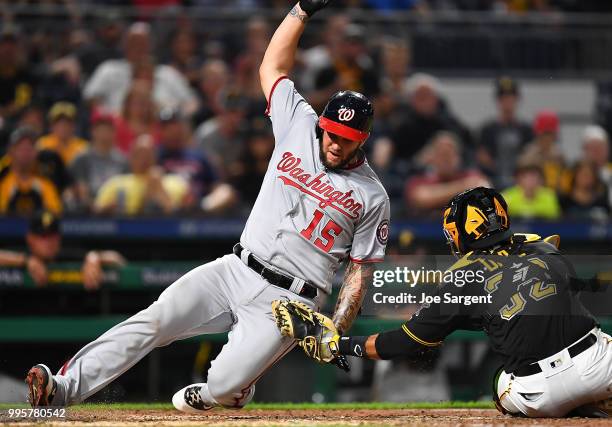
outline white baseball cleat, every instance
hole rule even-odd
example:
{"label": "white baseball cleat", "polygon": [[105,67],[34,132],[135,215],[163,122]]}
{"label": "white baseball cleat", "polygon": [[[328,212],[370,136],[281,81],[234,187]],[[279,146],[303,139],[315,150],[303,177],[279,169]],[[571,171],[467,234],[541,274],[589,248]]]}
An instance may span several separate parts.
{"label": "white baseball cleat", "polygon": [[57,386],[50,369],[45,364],[38,364],[30,369],[25,380],[28,386],[29,391],[28,396],[28,401],[33,408],[50,406],[56,391]]}
{"label": "white baseball cleat", "polygon": [[213,406],[209,406],[202,400],[201,393],[202,386],[206,384],[200,383],[192,384],[176,392],[172,399],[172,403],[177,410],[188,413],[200,414],[213,408]]}

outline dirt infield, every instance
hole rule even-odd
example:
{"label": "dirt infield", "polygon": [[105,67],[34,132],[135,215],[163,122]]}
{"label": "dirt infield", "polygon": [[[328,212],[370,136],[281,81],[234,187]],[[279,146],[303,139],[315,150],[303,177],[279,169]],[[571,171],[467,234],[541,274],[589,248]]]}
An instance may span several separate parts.
{"label": "dirt infield", "polygon": [[49,419],[45,420],[25,419],[9,419],[4,411],[0,418],[0,422],[22,427],[27,425],[48,426],[192,426],[200,425],[211,426],[359,426],[378,425],[393,426],[418,425],[437,426],[476,425],[553,425],[564,426],[571,425],[608,426],[612,425],[611,421],[579,418],[565,419],[526,419],[504,416],[492,409],[437,409],[349,410],[278,410],[260,409],[236,411],[228,410],[214,410],[205,415],[186,415],[170,410],[125,410],[121,409],[99,410],[75,409],[68,411],[66,419]]}

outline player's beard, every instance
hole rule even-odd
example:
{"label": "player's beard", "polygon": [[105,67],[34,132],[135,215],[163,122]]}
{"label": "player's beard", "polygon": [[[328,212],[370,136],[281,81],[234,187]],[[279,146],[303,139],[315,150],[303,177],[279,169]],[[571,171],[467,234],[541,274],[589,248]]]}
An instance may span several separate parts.
{"label": "player's beard", "polygon": [[359,156],[363,156],[364,155],[360,147],[355,148],[349,155],[346,159],[335,165],[330,164],[327,160],[324,152],[322,138],[319,138],[319,156],[322,163],[326,170],[333,171],[337,171],[344,168],[352,162]]}

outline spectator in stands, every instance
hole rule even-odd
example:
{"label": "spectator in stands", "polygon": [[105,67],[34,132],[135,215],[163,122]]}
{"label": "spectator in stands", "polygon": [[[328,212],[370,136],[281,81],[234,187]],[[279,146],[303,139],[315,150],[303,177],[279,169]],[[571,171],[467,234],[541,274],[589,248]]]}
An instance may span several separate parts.
{"label": "spectator in stands", "polygon": [[157,107],[153,100],[149,84],[145,81],[137,81],[133,82],[131,87],[124,101],[121,115],[117,117],[116,125],[117,137],[117,147],[123,154],[128,155],[135,140],[142,135],[152,135],[156,141],[158,137],[157,114]]}
{"label": "spectator in stands", "polygon": [[490,186],[489,180],[477,170],[464,168],[462,162],[461,145],[456,135],[446,131],[442,131],[435,134],[430,143],[426,146],[422,155],[425,163],[429,166],[429,170],[423,174],[415,176],[408,180],[405,191],[405,197],[407,209],[414,212],[422,213],[431,212],[439,216],[439,209],[443,208],[453,196],[467,189],[480,186]]}
{"label": "spectator in stands", "polygon": [[572,178],[569,194],[559,196],[559,201],[564,215],[572,218],[595,219],[607,219],[609,215],[610,205],[607,188],[603,181],[599,177],[597,165],[593,162],[586,160],[581,160],[576,163],[572,169]]}
{"label": "spectator in stands", "polygon": [[[85,86],[84,93],[85,98],[92,103],[94,108],[101,108],[108,112],[119,113],[132,83],[132,76],[136,68],[151,61],[151,38],[149,25],[143,22],[133,23],[128,30],[124,42],[124,59],[111,59],[100,64]],[[173,67],[166,65],[153,65],[152,75],[153,85],[153,98],[160,107],[167,107],[180,108],[185,115],[190,115],[197,110],[197,100],[184,77]]]}
{"label": "spectator in stands", "polygon": [[99,214],[127,215],[131,216],[145,214],[169,214],[181,209],[188,194],[189,186],[188,182],[179,175],[169,174],[164,174],[162,168],[155,166],[156,158],[155,144],[150,136],[144,135],[139,137],[133,146],[130,156],[130,173],[112,177],[103,184],[97,194],[94,204],[94,211]]}
{"label": "spectator in stands", "polygon": [[609,192],[609,197],[612,201],[612,164],[609,160],[609,156],[610,150],[608,134],[603,128],[597,125],[589,125],[584,129],[582,141],[582,159],[594,163],[598,170],[599,177],[608,188]]}
{"label": "spectator in stands", "polygon": [[10,161],[0,179],[0,215],[31,216],[38,210],[45,209],[57,214],[61,213],[62,205],[58,191],[52,182],[38,174],[37,167],[35,143],[37,135],[31,130],[27,128],[18,128],[11,135],[9,144],[8,157]]}
{"label": "spectator in stands", "polygon": [[69,166],[75,158],[86,150],[88,146],[88,142],[81,138],[75,135],[76,126],[75,123],[77,113],[76,108],[73,104],[65,102],[58,102],[52,106],[48,113],[48,117],[50,124],[50,133],[40,138],[37,144],[38,150],[49,150],[57,152],[62,159],[65,165]]}
{"label": "spectator in stands", "polygon": [[147,23],[134,23],[128,29],[123,41],[123,59],[110,59],[103,62],[98,66],[84,88],[84,97],[92,103],[94,107],[101,107],[108,112],[119,113],[124,99],[132,80],[132,68],[145,59],[150,55],[150,29]]}
{"label": "spectator in stands", "polygon": [[230,171],[235,167],[244,148],[244,139],[241,131],[248,106],[248,100],[244,97],[235,92],[225,93],[223,104],[223,112],[219,115],[212,118],[203,123],[196,129],[195,133],[197,148],[202,151],[207,158],[211,160],[216,169],[221,175],[221,180],[230,176]]}
{"label": "spectator in stands", "polygon": [[169,63],[173,67],[178,71],[186,78],[189,85],[195,87],[197,83],[202,62],[197,53],[196,48],[197,44],[194,32],[190,29],[179,29],[172,35],[170,50],[171,57]]}
{"label": "spectator in stands", "polygon": [[200,206],[207,212],[219,212],[232,205],[235,199],[233,187],[219,181],[211,163],[198,151],[190,148],[190,129],[188,123],[178,110],[165,109],[160,112],[160,147],[158,155],[158,164],[163,167],[164,172],[181,176],[189,183],[189,192],[184,204],[184,208],[190,208],[198,204],[204,197],[204,201]]}
{"label": "spectator in stands", "polygon": [[125,259],[116,251],[90,251],[85,254],[70,253],[62,249],[59,219],[49,211],[41,211],[32,217],[26,236],[27,252],[0,250],[0,266],[23,268],[27,271],[37,286],[45,286],[48,281],[48,264],[52,262],[83,260],[81,270],[83,286],[88,290],[98,289],[103,279],[102,266],[119,267],[126,265]]}
{"label": "spectator in stands", "polygon": [[271,130],[268,124],[264,121],[254,119],[251,124],[251,128],[248,133],[249,136],[246,143],[246,148],[239,161],[239,167],[232,177],[230,181],[239,192],[241,205],[248,214],[257,197],[274,148],[274,138]]}
{"label": "spectator in stands", "polygon": [[87,211],[91,209],[94,198],[102,184],[114,176],[127,173],[128,169],[127,162],[123,155],[117,150],[115,140],[116,135],[114,119],[110,114],[94,113],[91,120],[91,146],[73,161],[70,168],[71,174],[74,180],[75,191],[79,210]]}
{"label": "spectator in stands", "polygon": [[315,89],[315,76],[322,70],[332,65],[334,58],[340,57],[339,53],[342,48],[343,35],[346,31],[346,27],[352,22],[347,15],[341,14],[336,14],[328,18],[321,36],[321,42],[304,51],[301,59],[303,63],[303,73],[301,73],[301,85],[307,93]]}
{"label": "spectator in stands", "polygon": [[[379,137],[383,137],[387,139],[394,129],[403,119],[402,108],[404,105],[407,94],[408,71],[410,66],[410,55],[407,43],[403,40],[398,38],[387,37],[382,40],[380,47],[382,64],[382,73],[380,81],[380,92],[374,100],[374,108],[376,112],[376,124],[373,129],[372,134],[374,141]],[[373,143],[371,147],[376,146]]]}
{"label": "spectator in stands", "polygon": [[90,40],[76,50],[75,54],[79,61],[80,66],[84,76],[89,77],[102,62],[113,59],[119,59],[122,55],[119,46],[124,27],[121,19],[121,15],[116,11],[108,9],[106,10],[101,10],[101,15],[94,21],[94,33]]}
{"label": "spectator in stands", "polygon": [[50,105],[61,101],[73,103],[77,107],[81,105],[82,75],[80,66],[78,59],[74,53],[81,45],[85,44],[89,36],[83,28],[72,29],[66,41],[67,45],[61,56],[56,58],[45,53],[45,56],[49,56],[40,68],[44,71],[40,73],[39,83],[37,90],[37,100],[45,105]]}
{"label": "spectator in stands", "polygon": [[369,164],[378,176],[383,184],[391,201],[392,217],[404,214],[405,209],[403,201],[406,180],[413,171],[410,163],[402,159],[395,158],[393,151],[394,149],[392,141],[386,137],[381,137],[372,142],[372,150],[368,158]]}
{"label": "spectator in stands", "polygon": [[382,89],[400,98],[402,98],[407,95],[408,76],[411,60],[410,50],[408,44],[405,39],[388,37],[382,41],[382,56],[383,74],[381,77],[381,85]]}
{"label": "spectator in stands", "polygon": [[240,54],[236,60],[235,74],[237,89],[242,95],[255,100],[261,100],[261,89],[259,77],[259,68],[270,39],[270,28],[264,18],[255,16],[247,22],[245,38],[246,46],[246,50]]}
{"label": "spectator in stands", "polygon": [[[45,130],[45,111],[40,105],[34,104],[30,104],[29,106],[24,108],[17,121],[14,127],[10,122],[5,123],[5,125],[0,128],[0,157],[4,156],[7,150],[11,132],[16,128],[21,127],[27,127],[40,136]],[[0,160],[0,172],[2,168],[2,160]]]}
{"label": "spectator in stands", "polygon": [[217,59],[207,61],[201,66],[200,77],[198,85],[199,89],[200,103],[199,101],[200,108],[194,115],[192,119],[193,126],[196,126],[222,113],[223,111],[223,94],[227,92],[227,87],[230,77],[228,68],[224,61]]}
{"label": "spectator in stands", "polygon": [[[72,179],[67,169],[61,156],[56,151],[48,149],[37,150],[36,163],[36,171],[38,175],[52,182],[61,197],[65,201],[70,201],[72,197],[69,188],[72,182]],[[43,130],[45,125],[44,112],[40,107],[32,104],[25,109],[21,115],[17,124],[18,129],[24,127],[29,129],[33,135],[40,135]],[[7,152],[0,160],[0,176],[3,176],[10,166],[11,162],[11,157]]]}
{"label": "spectator in stands", "polygon": [[432,76],[418,73],[409,78],[408,87],[409,104],[406,109],[397,110],[398,121],[391,133],[391,138],[394,144],[394,152],[397,157],[411,162],[415,154],[420,151],[437,132],[444,130],[455,133],[459,138],[462,149],[468,147],[471,141],[470,134],[466,127],[462,125],[458,119],[453,116],[441,98],[440,82]]}
{"label": "spectator in stands", "polygon": [[32,104],[25,108],[20,116],[18,123],[18,127],[27,127],[33,130],[37,135],[42,135],[45,130],[45,111],[43,107],[35,104]]}
{"label": "spectator in stands", "polygon": [[515,177],[516,181],[516,185],[505,190],[502,193],[508,204],[509,209],[509,213],[512,217],[530,219],[536,218],[541,219],[556,219],[560,217],[561,212],[555,191],[545,186],[543,172],[539,163],[532,161],[520,160],[517,166]]}
{"label": "spectator in stands", "polygon": [[26,52],[20,45],[20,37],[14,28],[9,28],[5,21],[5,27],[0,34],[0,58],[2,58],[0,65],[0,117],[5,121],[13,118],[32,102],[36,89],[36,79],[26,61]]}
{"label": "spectator in stands", "polygon": [[[585,127],[582,136],[582,154],[579,161],[584,161],[592,163],[597,167],[598,173],[598,177],[604,184],[609,192],[608,197],[612,202],[612,164],[609,160],[609,143],[607,133],[603,128],[597,125],[589,125]],[[574,168],[564,168],[560,176],[557,190],[560,195],[568,196],[572,192],[573,172]]]}
{"label": "spectator in stands", "polygon": [[316,111],[320,111],[331,94],[340,90],[355,90],[371,98],[379,94],[379,77],[372,59],[367,52],[365,31],[362,27],[355,24],[350,24],[345,27],[340,47],[332,59],[332,63],[318,72],[315,77],[315,92],[308,97]]}
{"label": "spectator in stands", "polygon": [[46,149],[37,151],[37,173],[41,176],[47,179],[53,183],[63,201],[64,207],[64,211],[69,210],[72,206],[74,195],[71,190],[73,180],[71,175],[62,158],[56,151]]}
{"label": "spectator in stands", "polygon": [[495,90],[497,109],[497,117],[486,122],[481,128],[477,151],[478,164],[493,180],[497,188],[506,188],[513,184],[513,176],[519,154],[533,138],[531,126],[517,118],[517,109],[520,99],[520,93],[518,83],[509,77],[501,77],[495,81]]}
{"label": "spectator in stands", "polygon": [[520,156],[519,162],[526,163],[536,162],[542,170],[544,181],[544,185],[552,189],[557,190],[559,186],[562,173],[565,167],[565,160],[559,144],[557,143],[559,135],[559,119],[557,113],[547,110],[543,110],[538,113],[534,120],[533,128],[535,136],[535,140],[527,145]]}

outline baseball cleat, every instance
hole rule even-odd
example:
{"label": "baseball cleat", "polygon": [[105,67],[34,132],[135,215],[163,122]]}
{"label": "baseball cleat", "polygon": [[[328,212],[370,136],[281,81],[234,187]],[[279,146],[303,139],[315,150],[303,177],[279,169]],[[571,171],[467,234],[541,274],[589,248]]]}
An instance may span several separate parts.
{"label": "baseball cleat", "polygon": [[172,398],[172,402],[175,408],[180,411],[190,413],[201,413],[211,409],[214,407],[208,405],[202,400],[201,393],[201,388],[205,384],[202,383],[198,384],[192,384],[176,392]]}
{"label": "baseball cleat", "polygon": [[43,364],[38,364],[31,368],[28,373],[25,381],[29,387],[28,400],[33,408],[50,405],[56,392],[57,385],[49,368]]}

